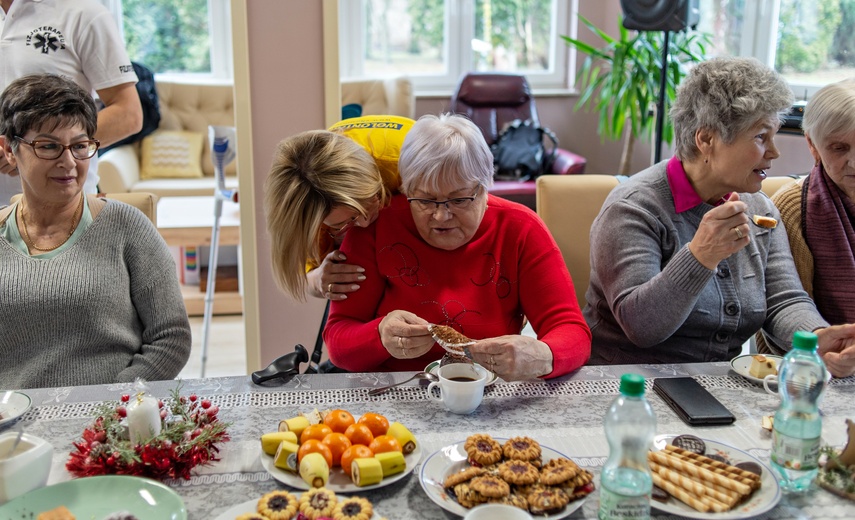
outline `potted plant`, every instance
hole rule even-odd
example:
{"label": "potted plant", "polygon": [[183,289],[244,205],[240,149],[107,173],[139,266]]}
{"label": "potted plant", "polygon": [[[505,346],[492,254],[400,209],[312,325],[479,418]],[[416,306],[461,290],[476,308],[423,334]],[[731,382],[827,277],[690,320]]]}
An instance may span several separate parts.
{"label": "potted plant", "polygon": [[[616,40],[582,16],[578,15],[582,23],[603,40],[605,45],[599,49],[580,40],[562,36],[565,42],[587,56],[576,78],[581,94],[575,109],[585,107],[599,112],[598,131],[602,139],[619,140],[624,139],[619,174],[627,176],[630,172],[632,151],[636,139],[643,136],[651,136],[654,130],[662,64],[664,32],[634,32],[623,27],[621,16],[618,21],[620,35]],[[712,42],[709,34],[691,30],[671,34],[666,70],[665,113],[663,140],[670,144],[673,139],[673,129],[667,116],[667,108],[675,97],[678,84],[687,73],[689,65],[706,60],[706,47]]]}

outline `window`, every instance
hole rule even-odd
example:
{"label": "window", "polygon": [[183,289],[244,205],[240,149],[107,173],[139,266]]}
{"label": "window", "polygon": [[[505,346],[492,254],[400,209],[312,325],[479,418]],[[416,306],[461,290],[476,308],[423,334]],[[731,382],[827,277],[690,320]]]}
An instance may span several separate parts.
{"label": "window", "polygon": [[441,90],[445,93],[455,85],[463,73],[470,71],[511,71],[525,73],[534,88],[566,88],[569,51],[559,36],[571,34],[571,19],[576,10],[576,0],[353,0],[339,3],[340,73],[343,78],[376,77],[404,74],[411,77],[416,88],[422,91]]}
{"label": "window", "polygon": [[774,67],[789,81],[798,99],[807,98],[820,87],[828,83],[855,76],[855,0],[700,0],[701,13],[699,29],[713,34],[716,45],[713,54],[753,56]]}
{"label": "window", "polygon": [[122,0],[116,3],[121,12],[121,25],[128,53],[132,60],[144,64],[160,76],[193,76],[197,78],[232,79],[232,69],[230,13],[229,0],[185,0],[178,2],[171,0]]}

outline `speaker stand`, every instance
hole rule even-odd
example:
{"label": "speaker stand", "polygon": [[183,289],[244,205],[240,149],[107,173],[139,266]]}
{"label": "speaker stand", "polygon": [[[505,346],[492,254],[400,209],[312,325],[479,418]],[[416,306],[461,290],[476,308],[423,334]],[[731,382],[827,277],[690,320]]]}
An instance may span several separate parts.
{"label": "speaker stand", "polygon": [[661,158],[661,151],[663,136],[666,88],[667,68],[669,52],[669,40],[670,32],[666,30],[664,34],[662,56],[662,61],[660,73],[660,82],[657,108],[655,134],[654,164],[660,162]]}

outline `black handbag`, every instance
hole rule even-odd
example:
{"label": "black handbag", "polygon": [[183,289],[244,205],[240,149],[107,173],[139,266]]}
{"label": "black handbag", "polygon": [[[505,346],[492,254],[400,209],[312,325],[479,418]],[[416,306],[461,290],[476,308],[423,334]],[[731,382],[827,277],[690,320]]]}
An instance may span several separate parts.
{"label": "black handbag", "polygon": [[[528,120],[523,121],[518,119],[508,124],[501,132],[496,142],[491,146],[494,158],[494,179],[499,180],[514,180],[521,181],[532,180],[544,173],[549,172],[556,156],[558,147],[558,142],[554,133],[547,128],[541,127]],[[548,150],[544,143],[544,135],[551,141],[551,146]]]}

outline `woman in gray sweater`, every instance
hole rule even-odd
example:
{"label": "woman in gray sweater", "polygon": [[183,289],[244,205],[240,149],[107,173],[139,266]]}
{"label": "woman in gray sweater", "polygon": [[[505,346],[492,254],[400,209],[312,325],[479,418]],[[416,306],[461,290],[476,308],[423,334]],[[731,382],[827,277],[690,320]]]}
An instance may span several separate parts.
{"label": "woman in gray sweater", "polygon": [[779,113],[791,107],[793,96],[784,79],[754,59],[719,58],[698,65],[683,83],[671,112],[676,138],[676,155],[637,174],[611,192],[591,229],[591,278],[584,314],[593,334],[591,364],[704,362],[729,360],[740,353],[743,343],[762,328],[777,351],[787,350],[795,330],[815,330],[820,338],[820,352],[835,362],[834,376],[846,376],[855,372],[855,325],[829,327],[799,283],[784,228],[766,229],[751,223],[751,215],[779,218],[776,208],[759,189],[773,160],[780,155],[773,140],[779,126]]}
{"label": "woman in gray sweater", "polygon": [[17,168],[24,189],[21,200],[0,212],[0,388],[25,388],[130,382],[139,377],[148,380],[175,378],[188,359],[191,344],[190,329],[171,255],[151,222],[139,210],[121,203],[82,195],[90,158],[97,152],[99,144],[94,138],[98,114],[91,96],[73,82],[58,75],[40,74],[22,77],[10,84],[0,97],[0,147],[7,161]]}

